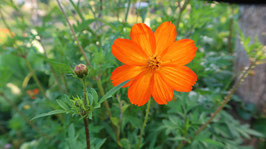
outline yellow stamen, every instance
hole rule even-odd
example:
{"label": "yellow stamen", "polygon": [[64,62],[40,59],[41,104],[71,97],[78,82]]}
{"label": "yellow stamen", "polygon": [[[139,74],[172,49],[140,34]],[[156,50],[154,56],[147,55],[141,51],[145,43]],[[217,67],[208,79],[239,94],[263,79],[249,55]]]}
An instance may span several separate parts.
{"label": "yellow stamen", "polygon": [[159,56],[151,56],[148,61],[147,64],[147,68],[150,70],[157,70],[160,66],[161,63],[160,58]]}

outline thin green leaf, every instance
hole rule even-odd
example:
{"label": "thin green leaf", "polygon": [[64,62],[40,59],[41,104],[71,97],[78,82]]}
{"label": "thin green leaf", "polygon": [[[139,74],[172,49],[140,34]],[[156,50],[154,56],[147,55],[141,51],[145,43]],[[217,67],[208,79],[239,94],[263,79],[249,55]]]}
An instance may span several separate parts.
{"label": "thin green leaf", "polygon": [[106,138],[102,139],[99,139],[101,140],[97,141],[95,148],[96,149],[100,149],[103,144],[105,143],[106,139]]}
{"label": "thin green leaf", "polygon": [[248,129],[245,131],[251,135],[259,137],[263,137],[265,136],[261,133],[257,131],[250,129]]}
{"label": "thin green leaf", "polygon": [[128,82],[130,80],[126,81],[113,88],[110,90],[101,98],[99,103],[101,103],[108,99],[108,98],[112,97],[112,95],[116,92]]}
{"label": "thin green leaf", "polygon": [[96,91],[92,88],[91,87],[90,91],[92,95],[95,102],[96,104],[98,101],[98,95]]}
{"label": "thin green leaf", "polygon": [[56,114],[65,113],[65,111],[63,110],[53,110],[55,111],[51,111],[47,113],[43,113],[36,116],[31,119],[32,120],[43,117],[52,115]]}
{"label": "thin green leaf", "polygon": [[205,142],[211,145],[214,145],[218,147],[224,148],[224,144],[221,143],[217,141],[210,139],[204,139],[203,142]]}
{"label": "thin green leaf", "polygon": [[113,126],[114,124],[117,128],[119,124],[119,119],[116,117],[111,117],[111,121],[113,124]]}
{"label": "thin green leaf", "polygon": [[[87,96],[88,100],[87,101],[90,106],[91,105],[93,105],[93,101],[94,99],[92,95],[93,94],[88,93]],[[88,101],[89,101],[90,102],[88,102]]]}
{"label": "thin green leaf", "polygon": [[70,108],[61,100],[56,100],[56,101],[61,108],[65,110],[68,110]]}

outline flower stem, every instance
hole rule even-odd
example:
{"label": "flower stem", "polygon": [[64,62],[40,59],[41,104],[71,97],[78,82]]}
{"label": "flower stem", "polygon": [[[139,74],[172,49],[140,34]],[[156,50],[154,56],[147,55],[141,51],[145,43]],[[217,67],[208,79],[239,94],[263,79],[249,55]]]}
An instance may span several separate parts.
{"label": "flower stem", "polygon": [[194,136],[198,135],[201,131],[205,129],[207,126],[215,117],[223,108],[226,104],[230,101],[231,97],[238,87],[242,84],[244,80],[248,75],[248,74],[250,71],[251,70],[256,66],[256,62],[255,62],[251,64],[250,65],[250,66],[244,70],[240,76],[240,79],[238,81],[229,92],[229,93],[224,99],[222,103],[218,108],[212,115],[209,120],[196,131]]}
{"label": "flower stem", "polygon": [[[203,124],[194,134],[193,137],[197,136],[197,135],[205,129],[212,121],[217,115],[222,110],[226,104],[230,101],[231,97],[239,86],[243,83],[244,80],[248,75],[251,69],[252,70],[257,64],[257,62],[255,61],[251,63],[248,67],[244,69],[240,75],[238,80],[229,92],[227,96],[226,96],[221,104],[217,109],[211,116],[208,121]],[[184,142],[179,145],[177,149],[182,149],[183,147],[187,142]],[[192,140],[193,138],[191,137],[188,139]]]}
{"label": "flower stem", "polygon": [[29,70],[32,74],[34,80],[37,84],[40,90],[44,97],[48,100],[50,100],[46,94],[38,78],[37,77],[37,76],[30,63],[27,59],[28,58],[24,58],[26,65],[27,66]]}
{"label": "flower stem", "polygon": [[[84,116],[83,114],[81,115],[85,117],[83,118],[84,124],[86,138],[86,141],[87,149],[90,149],[90,137],[89,132],[88,121],[87,116]],[[86,85],[86,80],[84,79],[82,79],[83,83],[84,93],[84,103],[86,107],[87,102],[86,101],[86,91],[87,93],[86,88],[87,88]]]}
{"label": "flower stem", "polygon": [[82,21],[86,20],[85,19],[80,10],[78,6],[74,4],[73,0],[69,0],[69,1],[76,11]]}
{"label": "flower stem", "polygon": [[125,15],[124,22],[127,23],[127,20],[128,16],[131,3],[131,0],[128,0],[127,3],[127,7]]}
{"label": "flower stem", "polygon": [[[101,96],[104,96],[105,95],[101,80],[100,78],[97,78],[97,85],[100,92]],[[111,121],[111,119],[112,115],[109,104],[108,103],[106,99],[104,102],[104,105],[106,109],[108,115]]]}
{"label": "flower stem", "polygon": [[85,117],[83,118],[85,130],[86,138],[87,149],[90,149],[90,138],[88,124],[88,119]]}
{"label": "flower stem", "polygon": [[181,6],[181,2],[178,2],[178,6],[177,7],[179,8],[179,12],[178,17],[176,23],[176,30],[178,34],[179,24],[180,24],[183,12],[186,8],[190,0],[185,0],[184,4]]}
{"label": "flower stem", "polygon": [[137,149],[139,149],[141,144],[141,140],[144,133],[145,128],[147,123],[149,112],[151,101],[152,100],[149,100],[147,105],[145,117],[144,122],[142,126],[142,127],[139,137],[139,141],[137,147]]}
{"label": "flower stem", "polygon": [[84,51],[84,50],[79,41],[71,24],[70,21],[69,21],[67,16],[59,0],[56,0],[60,9],[64,16],[70,29],[73,36],[75,40],[76,41],[79,48],[88,66],[92,66],[91,65]]}
{"label": "flower stem", "polygon": [[231,9],[231,13],[229,25],[229,29],[228,42],[228,48],[230,53],[232,54],[233,53],[232,44],[232,38],[233,32],[234,18],[233,17],[234,13],[234,9],[232,5],[230,8]]}
{"label": "flower stem", "polygon": [[[105,94],[102,84],[100,77],[99,75],[98,77],[96,77],[98,89],[99,89],[101,96],[104,96]],[[110,108],[110,107],[107,100],[106,99],[103,103],[106,109],[107,114],[110,120],[112,119],[112,114]],[[116,127],[112,122],[112,127],[116,134],[116,139],[117,139],[116,141],[119,146],[120,129],[119,126],[117,129]]]}
{"label": "flower stem", "polygon": [[116,133],[116,140],[118,145],[119,145],[120,139],[120,131],[122,123],[123,114],[122,103],[120,97],[121,97],[118,93],[117,96],[116,95],[119,104],[120,112],[119,121]]}

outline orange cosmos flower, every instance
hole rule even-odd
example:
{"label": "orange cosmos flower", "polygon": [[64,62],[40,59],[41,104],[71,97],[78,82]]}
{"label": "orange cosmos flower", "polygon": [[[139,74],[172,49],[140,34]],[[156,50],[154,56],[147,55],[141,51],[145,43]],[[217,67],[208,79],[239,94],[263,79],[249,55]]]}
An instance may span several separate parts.
{"label": "orange cosmos flower", "polygon": [[38,89],[33,89],[35,90],[27,90],[26,92],[32,99],[36,99],[36,95],[40,92],[39,91]]}
{"label": "orange cosmos flower", "polygon": [[140,106],[144,105],[150,99],[151,95],[158,104],[167,104],[167,102],[172,101],[174,90],[181,92],[188,92],[192,90],[192,86],[196,83],[197,77],[195,73],[185,65],[189,63],[194,58],[197,49],[194,44],[194,41],[190,39],[183,39],[176,41],[176,27],[171,22],[163,22],[154,33],[147,25],[140,23],[134,25],[131,30],[130,37],[132,39],[123,39],[119,38],[115,40],[112,46],[112,52],[115,57],[124,64],[113,71],[111,78],[113,85],[116,86],[125,81],[129,80],[129,82],[122,87],[129,87],[128,96],[131,103]]}

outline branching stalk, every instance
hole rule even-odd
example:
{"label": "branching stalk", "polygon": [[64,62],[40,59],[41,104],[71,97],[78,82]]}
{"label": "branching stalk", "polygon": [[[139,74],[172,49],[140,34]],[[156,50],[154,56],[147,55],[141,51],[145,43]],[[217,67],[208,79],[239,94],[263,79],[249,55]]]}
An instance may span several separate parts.
{"label": "branching stalk", "polygon": [[220,111],[223,109],[226,104],[230,101],[231,97],[239,86],[243,83],[244,79],[248,76],[248,74],[250,71],[251,70],[256,66],[256,62],[254,62],[250,64],[250,66],[245,69],[240,76],[240,79],[238,81],[229,92],[229,93],[224,99],[220,106],[218,108],[212,115],[209,120],[196,131],[194,136],[198,135],[198,134],[206,128]]}
{"label": "branching stalk", "polygon": [[[252,63],[245,69],[243,71],[240,75],[238,80],[229,92],[227,96],[226,96],[221,104],[217,109],[211,116],[208,120],[208,121],[203,124],[194,134],[193,137],[194,137],[201,133],[212,121],[217,115],[217,114],[221,112],[221,111],[228,102],[230,101],[231,97],[235,92],[238,87],[242,84],[244,80],[248,75],[251,70],[257,65],[257,63],[255,60],[254,62],[250,62]],[[181,143],[179,147],[178,148],[178,149],[182,149],[183,147],[187,142],[182,142],[184,143]],[[191,137],[188,139],[193,140],[193,138]]]}

